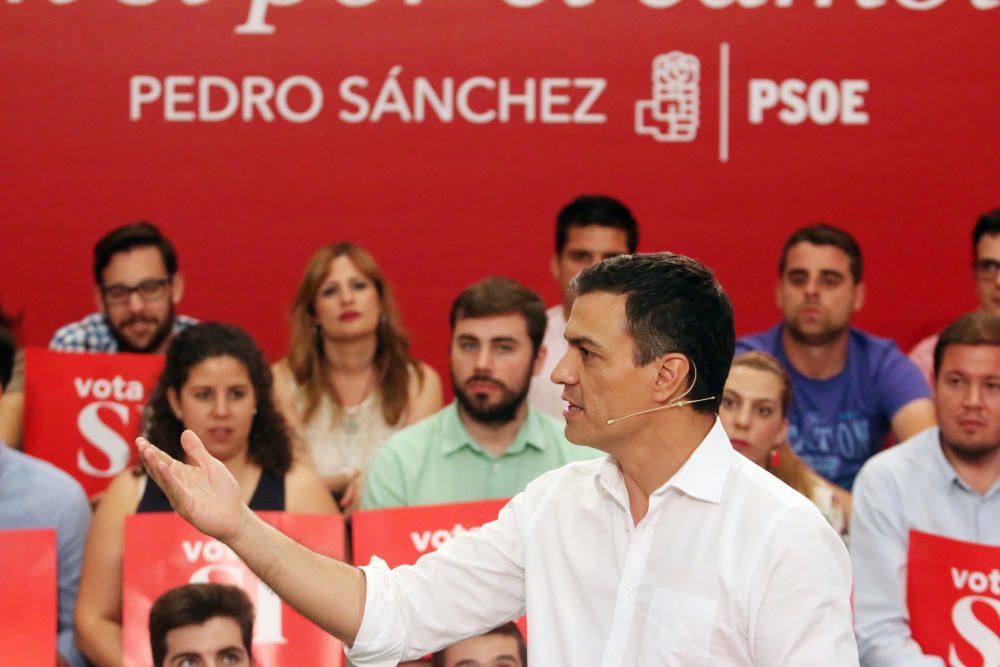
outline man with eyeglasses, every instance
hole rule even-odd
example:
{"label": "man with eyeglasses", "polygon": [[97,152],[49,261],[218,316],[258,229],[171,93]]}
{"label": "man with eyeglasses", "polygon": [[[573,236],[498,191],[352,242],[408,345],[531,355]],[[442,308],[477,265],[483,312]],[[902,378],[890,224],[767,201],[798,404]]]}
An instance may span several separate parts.
{"label": "man with eyeglasses", "polygon": [[[100,239],[94,248],[94,275],[97,286],[95,295],[99,311],[59,328],[49,345],[51,349],[63,351],[113,353],[118,352],[163,353],[172,335],[196,323],[196,319],[176,314],[174,309],[183,294],[184,281],[178,270],[176,253],[173,246],[151,222],[138,222],[117,228]],[[20,446],[23,428],[24,394],[24,353],[20,349],[15,358],[13,374],[9,387],[0,400],[0,439],[12,446]]]}
{"label": "man with eyeglasses", "polygon": [[[1000,315],[1000,209],[995,209],[980,216],[973,232],[973,274],[981,311],[993,315]],[[909,357],[920,369],[931,384],[933,384],[933,355],[939,336],[937,332],[919,342],[910,352]]]}
{"label": "man with eyeglasses", "polygon": [[845,231],[824,223],[798,229],[787,239],[780,260],[776,299],[784,320],[769,330],[741,338],[737,343],[737,351],[762,350],[778,358],[786,366],[793,384],[793,401],[789,416],[788,439],[797,453],[827,479],[850,491],[861,464],[882,448],[890,429],[898,441],[906,440],[936,423],[928,385],[914,364],[906,358],[893,341],[873,335],[851,326],[851,318],[864,304],[865,286],[862,280],[862,251],[854,238]]}
{"label": "man with eyeglasses", "polygon": [[178,271],[177,257],[173,246],[151,222],[138,222],[117,228],[99,240],[94,249],[94,276],[96,283],[96,300],[100,311],[58,329],[49,345],[52,350],[83,352],[116,352],[161,353],[165,351],[171,336],[196,323],[192,318],[175,314],[175,307],[182,297],[184,285],[183,277]]}

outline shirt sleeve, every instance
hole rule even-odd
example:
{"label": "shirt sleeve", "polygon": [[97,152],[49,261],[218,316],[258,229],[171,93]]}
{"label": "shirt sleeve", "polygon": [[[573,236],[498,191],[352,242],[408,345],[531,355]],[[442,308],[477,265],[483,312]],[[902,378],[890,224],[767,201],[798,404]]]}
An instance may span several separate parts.
{"label": "shirt sleeve", "polygon": [[497,520],[485,525],[478,531],[463,533],[451,539],[435,552],[426,555],[411,566],[402,566],[390,571],[382,560],[374,557],[370,564],[362,568],[366,576],[366,597],[363,619],[355,642],[346,652],[351,662],[374,666],[394,666],[401,660],[418,658],[464,638],[481,634],[523,614],[525,599],[522,493],[501,510]]}
{"label": "shirt sleeve", "polygon": [[887,419],[891,420],[900,409],[915,399],[930,398],[930,390],[927,381],[917,366],[892,343],[886,353],[875,377],[878,388],[878,394],[881,398],[882,410]]}
{"label": "shirt sleeve", "polygon": [[771,536],[749,580],[750,623],[750,647],[754,664],[773,666],[858,666],[858,653],[851,620],[851,566],[844,542],[813,507],[790,508],[776,520],[771,530]]}
{"label": "shirt sleeve", "polygon": [[59,515],[55,523],[57,532],[58,580],[58,630],[57,647],[60,655],[64,656],[72,667],[83,667],[86,663],[75,645],[74,634],[74,617],[84,546],[91,519],[91,511],[89,503],[82,489],[75,485],[70,488],[70,493],[63,494],[58,511]]}
{"label": "shirt sleeve", "polygon": [[400,458],[391,439],[379,451],[373,459],[365,475],[360,508],[364,510],[399,507],[408,505],[405,490],[405,477]]}
{"label": "shirt sleeve", "polygon": [[937,657],[925,656],[911,635],[905,592],[908,545],[908,532],[902,520],[902,506],[897,486],[891,478],[880,469],[877,459],[864,467],[858,477],[854,488],[850,535],[850,549],[855,571],[855,625],[862,662],[866,667],[944,667],[944,662]]}

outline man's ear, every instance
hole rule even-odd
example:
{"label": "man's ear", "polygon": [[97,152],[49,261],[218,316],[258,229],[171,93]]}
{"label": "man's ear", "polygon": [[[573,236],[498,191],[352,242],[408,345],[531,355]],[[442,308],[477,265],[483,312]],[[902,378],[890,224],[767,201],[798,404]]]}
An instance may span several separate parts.
{"label": "man's ear", "polygon": [[654,387],[653,398],[656,403],[665,403],[676,400],[688,390],[687,379],[691,366],[687,357],[679,353],[670,353],[657,360],[656,375],[654,381]]}
{"label": "man's ear", "polygon": [[179,271],[171,278],[171,296],[172,302],[175,306],[180,302],[183,295],[185,284],[183,275]]}
{"label": "man's ear", "polygon": [[554,254],[550,261],[550,269],[553,279],[559,282],[559,254]]}
{"label": "man's ear", "polygon": [[548,352],[546,345],[544,343],[540,345],[532,365],[532,377],[537,376],[542,371]]}
{"label": "man's ear", "polygon": [[855,312],[859,311],[863,307],[866,297],[866,284],[863,282],[859,282],[855,288],[853,309]]}
{"label": "man's ear", "polygon": [[98,310],[102,313],[106,314],[106,308],[103,297],[102,293],[102,289],[100,285],[96,285],[94,295],[96,305]]}

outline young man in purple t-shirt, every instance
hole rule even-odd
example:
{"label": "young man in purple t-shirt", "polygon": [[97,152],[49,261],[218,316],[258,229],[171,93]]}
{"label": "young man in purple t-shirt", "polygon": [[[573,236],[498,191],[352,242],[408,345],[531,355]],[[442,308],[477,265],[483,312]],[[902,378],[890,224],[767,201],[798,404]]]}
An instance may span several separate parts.
{"label": "young man in purple t-shirt", "polygon": [[776,356],[787,368],[792,379],[794,398],[789,418],[789,438],[796,452],[823,476],[849,490],[861,465],[882,447],[890,428],[900,442],[935,424],[934,412],[927,383],[916,366],[899,351],[894,341],[874,336],[850,326],[852,315],[862,307],[865,295],[860,247],[846,231],[824,224],[799,229],[786,241],[780,262],[776,298],[784,320],[769,330],[740,338],[736,351],[763,350]]}

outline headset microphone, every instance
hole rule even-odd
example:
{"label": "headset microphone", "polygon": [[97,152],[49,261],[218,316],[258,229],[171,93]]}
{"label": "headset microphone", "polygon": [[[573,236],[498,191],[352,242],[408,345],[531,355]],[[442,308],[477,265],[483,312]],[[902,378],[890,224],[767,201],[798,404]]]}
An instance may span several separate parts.
{"label": "headset microphone", "polygon": [[[687,400],[676,400],[666,405],[652,408],[640,411],[617,418],[605,420],[609,426],[633,417],[657,411],[681,407],[691,404],[715,399],[715,396]],[[692,391],[697,381],[697,367],[692,360],[693,374],[692,383],[685,392],[680,395],[677,399],[682,399]]]}

